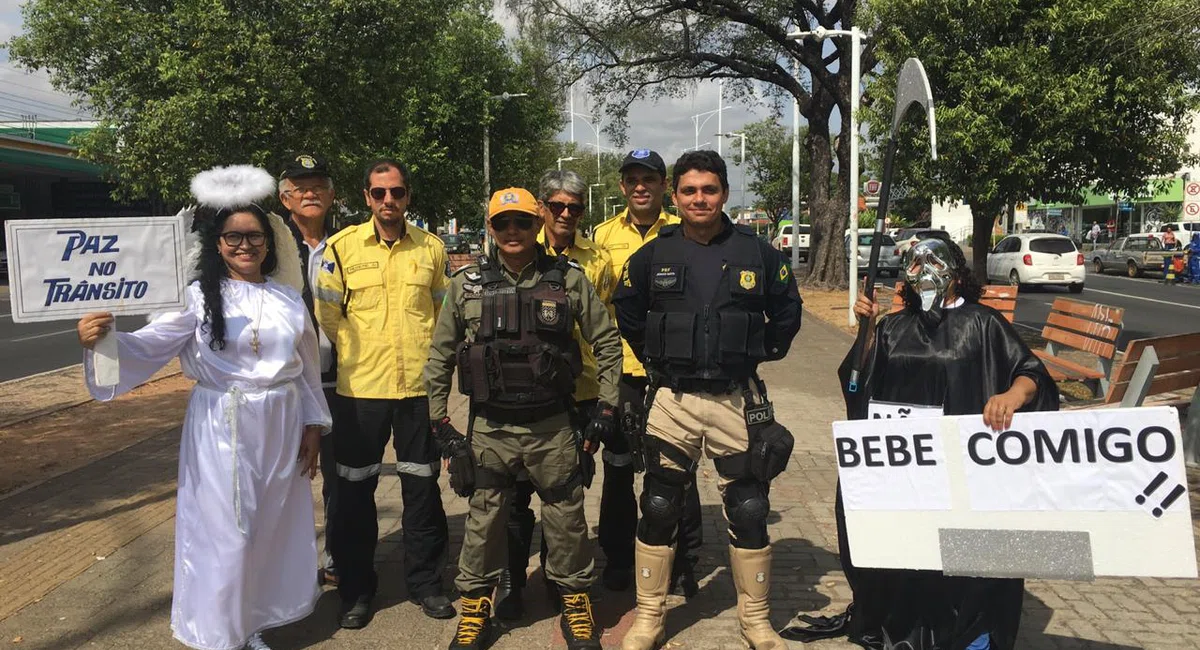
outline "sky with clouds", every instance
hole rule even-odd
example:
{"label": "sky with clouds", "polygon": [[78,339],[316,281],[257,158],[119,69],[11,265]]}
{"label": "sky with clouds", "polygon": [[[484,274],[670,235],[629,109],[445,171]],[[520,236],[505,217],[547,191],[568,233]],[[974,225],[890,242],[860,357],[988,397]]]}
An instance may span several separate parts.
{"label": "sky with clouds", "polygon": [[[626,145],[620,149],[649,148],[657,151],[670,163],[687,148],[696,145],[696,131],[691,115],[717,110],[718,104],[718,86],[716,82],[699,82],[691,96],[665,99],[656,102],[640,101],[632,107],[629,114]],[[0,47],[0,121],[19,120],[21,114],[38,113],[42,119],[65,119],[82,117],[80,111],[72,106],[69,98],[53,90],[45,73],[21,71],[9,62],[7,50]],[[719,125],[726,131],[736,131],[746,124],[769,116],[772,108],[765,104],[749,105],[739,102],[727,102]],[[0,43],[21,31],[20,0],[0,0]],[[742,169],[734,164],[738,139],[725,139],[722,152],[730,163],[731,203],[741,204]],[[718,120],[715,112],[702,127],[699,143],[711,142],[710,148],[717,149]],[[577,117],[574,124],[576,142],[595,143],[595,133],[582,117]],[[510,33],[515,32],[515,25],[500,1],[496,0],[495,17]],[[576,93],[575,110],[581,113],[591,113],[589,98],[581,91]],[[565,141],[570,139],[570,127],[564,127],[557,139]],[[615,144],[601,133],[601,146],[609,150]],[[790,122],[790,111],[785,111],[785,120]],[[564,106],[564,118],[568,109]]]}

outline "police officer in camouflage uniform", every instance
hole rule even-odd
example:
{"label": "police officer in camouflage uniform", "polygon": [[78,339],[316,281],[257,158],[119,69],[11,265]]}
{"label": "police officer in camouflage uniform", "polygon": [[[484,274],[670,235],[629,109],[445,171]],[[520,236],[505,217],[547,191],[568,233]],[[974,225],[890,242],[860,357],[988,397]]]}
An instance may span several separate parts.
{"label": "police officer in camouflage uniform", "polygon": [[[434,332],[425,373],[433,431],[448,461],[452,488],[470,501],[456,584],[462,595],[461,617],[450,649],[485,648],[492,634],[492,594],[506,565],[506,527],[516,476],[526,472],[540,496],[548,554],[545,574],[556,584],[562,600],[561,628],[569,650],[601,648],[587,591],[594,578],[582,494],[595,466],[591,454],[617,431],[613,413],[622,358],[620,338],[605,306],[576,262],[548,255],[535,241],[540,220],[537,201],[524,189],[512,188],[498,191],[489,202],[489,224],[496,250],[454,274]],[[571,426],[572,393],[582,365],[579,345],[573,335],[576,324],[595,355],[598,371],[600,407],[583,432]],[[454,368],[458,368],[460,389],[471,398],[471,412],[466,437],[459,433],[446,415]]]}

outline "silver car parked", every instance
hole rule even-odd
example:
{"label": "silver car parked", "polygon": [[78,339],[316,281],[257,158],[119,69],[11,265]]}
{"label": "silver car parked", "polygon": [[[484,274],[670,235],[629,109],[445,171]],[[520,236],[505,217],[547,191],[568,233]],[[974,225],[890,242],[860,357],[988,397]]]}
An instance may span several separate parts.
{"label": "silver car parked", "polygon": [[[878,272],[880,276],[898,277],[901,265],[901,255],[895,239],[889,235],[881,235],[878,263]],[[873,231],[858,233],[857,263],[860,274],[865,273],[870,259],[872,245],[875,235]],[[849,234],[844,238],[847,249],[847,265],[849,262]]]}

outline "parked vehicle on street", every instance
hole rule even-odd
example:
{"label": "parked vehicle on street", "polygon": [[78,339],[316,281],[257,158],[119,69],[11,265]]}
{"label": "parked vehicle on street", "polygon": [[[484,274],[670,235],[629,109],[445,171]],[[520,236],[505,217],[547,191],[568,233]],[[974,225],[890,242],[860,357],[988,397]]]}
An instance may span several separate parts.
{"label": "parked vehicle on street", "polygon": [[1164,249],[1161,240],[1153,234],[1139,234],[1119,238],[1106,247],[1099,247],[1091,253],[1092,270],[1098,274],[1110,271],[1121,272],[1133,278],[1139,277],[1146,271],[1161,273],[1164,267],[1164,260],[1173,253]]}
{"label": "parked vehicle on street", "polygon": [[1006,281],[1012,286],[1031,285],[1056,285],[1067,286],[1072,293],[1080,293],[1084,289],[1086,276],[1085,259],[1073,240],[1065,236],[1054,234],[1038,234],[1022,233],[1008,236],[1001,240],[989,254],[986,263],[988,280]]}
{"label": "parked vehicle on street", "polygon": [[1184,222],[1176,222],[1162,223],[1155,229],[1157,233],[1165,233],[1169,227],[1182,240],[1190,240],[1191,233],[1196,232],[1200,232],[1200,221],[1186,221]]}
{"label": "parked vehicle on street", "polygon": [[926,239],[939,239],[948,243],[953,243],[951,237],[945,230],[926,228],[906,228],[898,231],[895,237],[897,244],[898,250],[901,255],[909,248],[919,241]]}
{"label": "parked vehicle on street", "polygon": [[[792,249],[792,244],[793,224],[786,224],[781,227],[779,232],[771,242],[773,247],[789,255]],[[807,261],[809,253],[809,248],[811,229],[810,224],[799,224],[797,229],[799,240],[797,245],[798,249],[798,254],[800,261]]]}
{"label": "parked vehicle on street", "polygon": [[[898,277],[901,266],[901,256],[895,240],[890,236],[885,234],[881,236],[877,271],[880,276]],[[860,275],[865,273],[869,262],[872,245],[875,235],[873,231],[858,233],[857,258],[857,264]],[[850,239],[848,233],[844,239],[847,250],[847,266],[849,262],[850,247],[849,243]]]}
{"label": "parked vehicle on street", "polygon": [[471,252],[470,243],[466,237],[455,234],[443,234],[439,236],[443,242],[448,254],[468,254]]}

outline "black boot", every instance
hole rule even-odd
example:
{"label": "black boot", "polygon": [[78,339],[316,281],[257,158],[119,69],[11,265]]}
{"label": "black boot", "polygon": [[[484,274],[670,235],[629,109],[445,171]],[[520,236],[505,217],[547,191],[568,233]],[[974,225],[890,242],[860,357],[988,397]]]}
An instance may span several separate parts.
{"label": "black boot", "polygon": [[698,562],[698,557],[677,554],[677,559],[673,567],[670,593],[683,596],[689,599],[697,594],[699,588],[694,572],[694,567]]}
{"label": "black boot", "polygon": [[594,620],[590,598],[586,592],[562,594],[562,614],[560,618],[560,627],[568,650],[601,650],[600,633]]}
{"label": "black boot", "polygon": [[456,630],[455,636],[449,646],[449,650],[483,650],[491,641],[493,630],[493,624],[491,619],[492,607],[492,599],[486,596],[470,597],[463,595],[461,602],[461,615]]}
{"label": "black boot", "polygon": [[511,570],[505,569],[502,573],[495,595],[495,615],[502,620],[516,620],[521,619],[524,613],[523,609],[522,586],[515,583]]}

